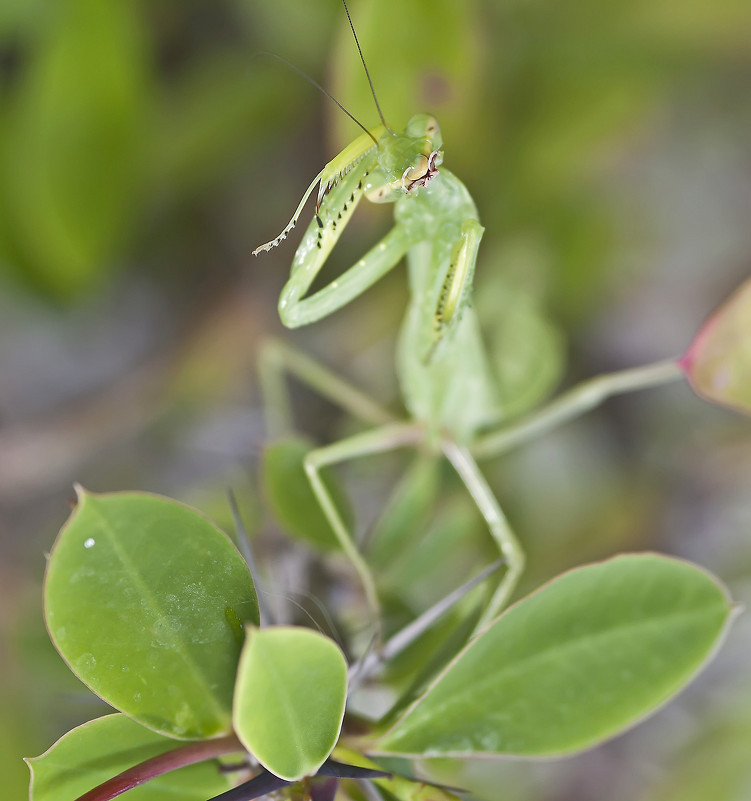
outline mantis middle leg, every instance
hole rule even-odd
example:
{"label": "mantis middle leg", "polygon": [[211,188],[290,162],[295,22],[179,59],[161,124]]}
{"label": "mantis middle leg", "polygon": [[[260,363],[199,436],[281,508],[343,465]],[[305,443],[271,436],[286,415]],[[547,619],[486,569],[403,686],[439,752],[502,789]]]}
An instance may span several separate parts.
{"label": "mantis middle leg", "polygon": [[353,564],[363,584],[367,601],[376,621],[376,629],[380,637],[379,606],[372,573],[354,543],[319,474],[320,466],[398,447],[402,444],[410,444],[421,437],[416,425],[398,424],[395,417],[371,397],[298,349],[279,340],[272,339],[263,344],[259,357],[259,371],[268,435],[273,438],[288,434],[292,429],[292,418],[287,390],[284,381],[284,373],[288,372],[322,396],[363,422],[378,427],[331,446],[311,451],[306,458],[304,466],[315,495],[345,553]]}
{"label": "mantis middle leg", "polygon": [[424,438],[423,427],[414,423],[393,423],[358,434],[328,446],[316,449],[308,453],[304,461],[304,466],[314,492],[342,548],[358,572],[369,605],[376,621],[376,630],[380,638],[380,607],[373,575],[364,558],[356,546],[352,535],[340,515],[333,500],[320,475],[321,468],[368,455],[416,445]]}

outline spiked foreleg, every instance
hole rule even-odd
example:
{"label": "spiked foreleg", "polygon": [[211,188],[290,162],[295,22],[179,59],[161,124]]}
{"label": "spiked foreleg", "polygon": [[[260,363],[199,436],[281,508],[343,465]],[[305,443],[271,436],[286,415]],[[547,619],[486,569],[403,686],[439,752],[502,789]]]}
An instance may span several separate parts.
{"label": "spiked foreleg", "polygon": [[412,243],[403,227],[397,226],[342,275],[312,295],[304,297],[334,244],[326,240],[322,248],[317,247],[316,221],[314,221],[296,254],[291,277],[282,291],[279,303],[279,311],[282,321],[287,327],[294,328],[312,323],[328,315],[346,305],[366,290],[393,268],[402,258]]}

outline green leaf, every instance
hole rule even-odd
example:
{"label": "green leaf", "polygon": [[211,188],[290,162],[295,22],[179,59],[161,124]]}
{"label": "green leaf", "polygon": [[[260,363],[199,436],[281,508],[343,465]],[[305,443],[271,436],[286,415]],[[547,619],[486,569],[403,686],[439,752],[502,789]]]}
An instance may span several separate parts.
{"label": "green leaf", "polygon": [[[379,584],[396,597],[401,598],[412,610],[425,608],[441,599],[446,593],[446,588],[451,587],[479,571],[478,559],[487,540],[486,530],[478,527],[478,516],[476,507],[464,493],[451,493],[450,488],[443,488],[443,497],[438,506],[434,507],[435,516],[433,522],[416,529],[416,535],[408,529],[404,529],[404,540],[399,550],[395,549],[391,563],[382,568],[379,578]],[[457,532],[462,532],[462,549],[457,551]],[[481,544],[478,549],[478,533]]]}
{"label": "green leaf", "polygon": [[176,738],[206,738],[230,731],[234,677],[242,643],[242,623],[258,621],[257,598],[247,566],[226,535],[196,511],[169,499],[142,493],[91,494],[79,489],[79,503],[55,543],[46,573],[44,609],[52,641],[75,674],[108,703],[154,730]]}
{"label": "green leaf", "polygon": [[406,547],[414,547],[414,541],[424,536],[436,506],[440,483],[439,461],[432,457],[419,454],[412,463],[397,485],[375,523],[369,536],[368,559],[374,570],[381,574],[382,581],[384,572],[391,571],[400,564]]}
{"label": "green leaf", "polygon": [[[389,794],[385,798],[393,798],[399,801],[461,801],[459,797],[438,786],[427,784],[419,780],[406,779],[398,775],[393,775],[389,777],[379,778],[371,780],[375,785]],[[378,770],[385,768],[358,753],[342,747],[337,747],[334,758],[347,764]]]}
{"label": "green leaf", "polygon": [[739,287],[720,309],[715,312],[703,326],[680,363],[694,390],[709,400],[751,415],[751,278]]}
{"label": "green leaf", "polygon": [[339,735],[345,707],[347,683],[347,666],[343,654],[333,641],[310,629],[291,627],[275,627],[261,630],[249,628],[238,671],[234,705],[234,723],[237,736],[262,765],[282,779],[296,780],[316,772],[333,750]]}
{"label": "green leaf", "polygon": [[90,288],[103,271],[113,269],[117,250],[128,236],[141,209],[139,202],[146,166],[142,157],[149,123],[148,47],[136,5],[125,0],[69,0],[55,5],[55,14],[43,14],[18,82],[17,90],[3,123],[7,137],[0,155],[0,213],[7,225],[9,244],[15,269],[24,271],[21,277],[52,296],[67,300]]}
{"label": "green leaf", "polygon": [[[141,762],[176,748],[175,742],[149,730],[121,714],[113,714],[90,721],[68,732],[41,756],[26,760],[31,770],[30,801],[73,801],[100,784]],[[129,791],[127,795],[128,801],[202,801],[226,790],[231,786],[226,776],[219,773],[217,761],[208,761],[167,773]]]}
{"label": "green leaf", "polygon": [[[302,437],[288,437],[275,442],[266,448],[262,467],[265,492],[270,508],[282,528],[289,534],[322,551],[339,549],[339,543],[313,491],[303,465],[303,460],[313,447],[310,441]],[[343,493],[332,479],[331,472],[323,470],[322,477],[345,521],[351,520],[351,510]]]}
{"label": "green leaf", "polygon": [[687,684],[712,655],[728,625],[731,609],[725,590],[711,575],[688,563],[651,554],[629,555],[570,571],[512,607],[464,649],[406,714],[374,745],[377,752],[437,756],[466,756],[490,754],[548,757],[580,752],[618,733],[656,709]]}
{"label": "green leaf", "polygon": [[506,420],[526,412],[545,398],[560,380],[565,364],[565,349],[562,335],[547,312],[546,287],[550,286],[553,269],[548,249],[534,236],[516,235],[493,247],[486,258],[499,265],[499,269],[483,275],[477,286],[475,303],[485,331],[484,336],[488,343],[488,356],[497,381],[503,416]]}
{"label": "green leaf", "polygon": [[533,407],[547,395],[560,378],[563,364],[563,349],[561,336],[545,315],[539,304],[523,292],[517,291],[503,304],[503,311],[497,309],[497,323],[494,327],[491,351],[498,381],[504,417],[515,417]]}

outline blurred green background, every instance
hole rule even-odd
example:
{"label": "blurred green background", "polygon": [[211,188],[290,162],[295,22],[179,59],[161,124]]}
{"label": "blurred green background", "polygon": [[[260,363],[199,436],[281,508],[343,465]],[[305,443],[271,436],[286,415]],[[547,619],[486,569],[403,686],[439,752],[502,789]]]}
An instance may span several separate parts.
{"label": "blurred green background", "polygon": [[[65,517],[75,480],[92,490],[146,489],[192,502],[228,526],[227,486],[239,493],[251,531],[268,536],[254,472],[263,441],[263,419],[254,367],[259,342],[281,331],[274,309],[297,239],[254,261],[249,252],[281,230],[311,178],[358,130],[326,98],[262,51],[278,53],[315,77],[368,126],[377,120],[339,0],[5,0],[0,6],[0,660],[0,774],[6,798],[26,798],[27,771],[19,756],[39,754],[70,726],[99,713],[47,643],[40,609],[44,557]],[[681,353],[705,315],[748,274],[751,263],[751,4],[743,0],[352,0],[352,13],[386,117],[397,128],[415,111],[433,111],[443,126],[446,165],[468,185],[486,227],[476,281],[476,306],[487,321],[489,342],[509,342],[498,322],[522,304],[560,332],[567,359],[555,361],[563,386],[600,371],[628,367]],[[619,400],[486,469],[529,554],[528,588],[572,565],[628,549],[654,549],[690,558],[718,572],[741,603],[751,598],[751,422],[701,403],[683,385]],[[481,763],[440,771],[481,798],[509,801],[746,801],[751,795],[751,629],[742,616],[719,658],[695,686],[644,726],[579,758],[548,764]],[[395,406],[394,340],[405,299],[404,272],[396,270],[363,298],[312,328],[284,336]],[[354,466],[348,475],[359,517],[373,516],[408,460],[397,457]],[[332,269],[343,269],[389,228],[390,209],[361,208],[342,241]],[[344,429],[335,411],[311,394],[297,393],[298,426],[307,434],[328,442]],[[301,580],[282,545],[260,548],[282,586]],[[448,528],[441,541],[450,555],[455,531]],[[452,505],[442,520],[463,520]]]}

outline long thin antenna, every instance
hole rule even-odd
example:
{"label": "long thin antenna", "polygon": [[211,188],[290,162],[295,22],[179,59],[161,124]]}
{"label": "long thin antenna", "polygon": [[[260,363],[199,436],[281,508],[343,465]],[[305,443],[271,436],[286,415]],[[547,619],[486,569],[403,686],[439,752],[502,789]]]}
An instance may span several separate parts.
{"label": "long thin antenna", "polygon": [[386,121],[380,107],[369,71],[366,64],[358,38],[345,0],[342,0],[345,10],[356,44],[367,78],[376,107],[381,121],[385,128],[392,133],[394,133]]}
{"label": "long thin antenna", "polygon": [[368,129],[334,97],[322,86],[304,71],[283,57],[272,52],[263,51],[256,54],[256,56],[263,56],[270,57],[284,64],[298,74],[321,92],[334,103],[370,137],[377,146],[378,141]]}

